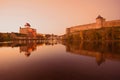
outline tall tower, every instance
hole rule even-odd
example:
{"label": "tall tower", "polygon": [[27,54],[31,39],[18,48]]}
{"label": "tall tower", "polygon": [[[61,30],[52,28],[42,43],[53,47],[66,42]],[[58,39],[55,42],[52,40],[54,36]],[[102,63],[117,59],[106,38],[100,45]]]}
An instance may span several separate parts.
{"label": "tall tower", "polygon": [[96,28],[100,28],[104,27],[104,25],[105,19],[99,15],[96,19]]}

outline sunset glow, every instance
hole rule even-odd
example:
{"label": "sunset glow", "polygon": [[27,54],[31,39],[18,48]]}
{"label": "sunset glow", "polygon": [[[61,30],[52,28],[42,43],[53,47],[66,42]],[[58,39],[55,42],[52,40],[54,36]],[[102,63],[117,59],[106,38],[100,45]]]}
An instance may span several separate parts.
{"label": "sunset glow", "polygon": [[51,33],[60,35],[65,33],[65,29],[72,26],[84,24],[91,23],[95,22],[95,18],[100,14],[101,15],[108,20],[114,20],[120,19],[120,8],[119,10],[120,4],[119,6],[120,0],[0,0],[0,32],[18,32],[20,26],[24,27],[23,26],[26,22],[30,23],[33,28],[36,28],[38,33],[42,33],[44,34],[48,33],[53,34]]}

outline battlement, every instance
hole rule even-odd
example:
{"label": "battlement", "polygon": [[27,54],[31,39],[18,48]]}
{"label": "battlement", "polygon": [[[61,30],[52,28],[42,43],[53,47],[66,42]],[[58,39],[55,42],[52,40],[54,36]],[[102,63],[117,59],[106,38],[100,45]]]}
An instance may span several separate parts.
{"label": "battlement", "polygon": [[116,27],[120,26],[120,20],[118,20],[106,21],[105,18],[104,18],[99,15],[96,19],[96,23],[87,24],[83,25],[74,26],[66,29],[66,34],[67,34],[79,31],[87,30],[94,29],[99,29],[103,27]]}

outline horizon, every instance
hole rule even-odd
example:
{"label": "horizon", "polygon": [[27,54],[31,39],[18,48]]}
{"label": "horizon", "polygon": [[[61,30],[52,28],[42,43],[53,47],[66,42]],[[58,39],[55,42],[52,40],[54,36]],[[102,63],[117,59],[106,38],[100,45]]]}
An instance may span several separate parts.
{"label": "horizon", "polygon": [[31,24],[31,27],[37,29],[37,33],[48,34],[52,34],[61,35],[65,34],[65,29],[69,27],[91,23],[94,23],[97,16],[100,15],[108,21],[113,20],[120,20],[120,9],[119,11],[120,4],[119,6],[120,0],[89,0],[91,1],[85,0],[50,0],[52,1],[46,0],[22,0],[18,1],[14,0],[0,0],[0,21],[1,21],[0,26],[0,32],[19,32],[19,27],[24,27],[24,24],[28,22],[29,23]]}

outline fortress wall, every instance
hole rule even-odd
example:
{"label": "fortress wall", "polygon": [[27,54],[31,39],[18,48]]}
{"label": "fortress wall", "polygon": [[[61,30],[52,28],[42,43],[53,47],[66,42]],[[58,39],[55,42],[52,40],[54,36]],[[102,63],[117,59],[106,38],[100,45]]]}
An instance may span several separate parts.
{"label": "fortress wall", "polygon": [[96,28],[96,23],[91,23],[93,24],[81,25],[73,27],[70,28],[70,32],[72,33],[72,32],[85,30],[94,29],[98,28],[97,26]]}
{"label": "fortress wall", "polygon": [[[94,29],[98,29],[102,27],[116,27],[120,26],[120,20],[113,20],[111,21],[106,21],[101,23],[101,25],[97,23],[88,24],[84,25],[80,25],[68,28],[67,28],[66,32],[69,33],[71,33],[79,31],[87,30]],[[103,25],[102,26],[102,24],[103,24]]]}
{"label": "fortress wall", "polygon": [[120,26],[120,20],[115,20],[113,21],[107,21],[104,23],[104,27],[116,27]]}
{"label": "fortress wall", "polygon": [[20,33],[30,35],[28,36],[36,37],[36,33],[37,35],[36,30],[37,29],[29,28],[20,28]]}

